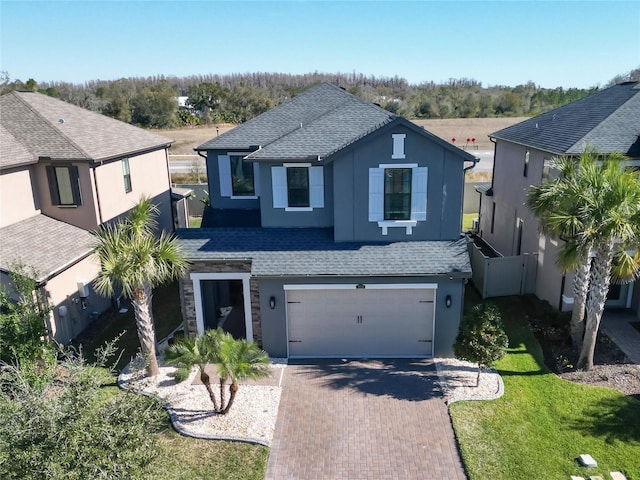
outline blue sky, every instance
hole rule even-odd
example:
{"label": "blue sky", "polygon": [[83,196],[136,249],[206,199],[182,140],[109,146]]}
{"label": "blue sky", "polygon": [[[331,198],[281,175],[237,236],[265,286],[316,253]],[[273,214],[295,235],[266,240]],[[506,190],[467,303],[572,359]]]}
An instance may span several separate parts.
{"label": "blue sky", "polygon": [[7,71],[12,79],[75,82],[133,76],[263,72],[304,73],[316,71],[404,77],[411,83],[467,77],[481,81],[483,85],[517,85],[530,80],[543,87],[586,87],[604,84],[614,76],[640,66],[640,0],[580,1],[508,1],[492,2],[470,1],[231,1],[116,1],[45,2],[0,0],[0,69]]}

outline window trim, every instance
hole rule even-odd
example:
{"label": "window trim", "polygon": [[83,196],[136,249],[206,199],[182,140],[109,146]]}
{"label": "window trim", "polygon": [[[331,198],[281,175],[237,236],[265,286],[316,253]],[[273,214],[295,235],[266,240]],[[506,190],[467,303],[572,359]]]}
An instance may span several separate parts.
{"label": "window trim", "polygon": [[[377,167],[373,167],[369,169],[369,222],[375,222],[382,231],[382,235],[388,235],[388,228],[405,228],[406,235],[411,235],[413,227],[417,226],[418,222],[426,221],[427,215],[428,171],[428,167],[424,166],[420,166],[416,163],[399,163],[395,164],[381,164]],[[411,218],[407,220],[384,220],[384,169],[411,168],[412,172],[411,197]],[[381,182],[379,186],[376,182]]]}
{"label": "window trim", "polygon": [[523,175],[525,178],[528,177],[528,172],[530,160],[530,150],[526,148],[525,153],[524,160]]}
{"label": "window trim", "polygon": [[221,198],[227,198],[233,200],[254,200],[259,199],[260,195],[259,181],[260,175],[258,162],[253,162],[254,186],[254,195],[233,195],[233,190],[231,168],[231,156],[241,156],[245,157],[252,152],[227,152],[227,153],[217,155],[218,172],[220,195]]}
{"label": "window trim", "polygon": [[125,193],[132,193],[132,185],[130,167],[129,158],[125,156],[121,161],[123,175],[124,187]]}
{"label": "window trim", "polygon": [[[272,195],[272,207],[275,209],[284,209],[285,212],[310,212],[319,208],[324,208],[324,166],[314,166],[308,162],[301,162],[299,163],[284,163],[280,166],[276,165],[271,167]],[[290,207],[288,204],[288,184],[286,170],[288,168],[306,168],[308,169],[309,189],[309,207]]]}

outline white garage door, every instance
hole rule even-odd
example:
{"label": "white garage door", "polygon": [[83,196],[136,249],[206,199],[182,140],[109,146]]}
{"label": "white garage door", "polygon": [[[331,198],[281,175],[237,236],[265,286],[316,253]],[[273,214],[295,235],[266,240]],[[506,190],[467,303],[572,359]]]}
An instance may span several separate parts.
{"label": "white garage door", "polygon": [[293,286],[287,286],[287,310],[289,345],[289,357],[416,357],[431,356],[433,352],[433,332],[435,288],[415,288],[391,289],[378,285],[369,285],[363,289],[335,287],[330,289],[297,289]]}

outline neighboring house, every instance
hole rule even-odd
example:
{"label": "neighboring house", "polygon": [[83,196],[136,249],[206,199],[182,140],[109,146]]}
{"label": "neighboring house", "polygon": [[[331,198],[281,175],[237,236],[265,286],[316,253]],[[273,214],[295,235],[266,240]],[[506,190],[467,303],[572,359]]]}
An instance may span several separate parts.
{"label": "neighboring house", "polygon": [[[490,134],[496,144],[493,179],[490,187],[482,189],[478,235],[504,257],[525,255],[534,260],[522,283],[525,292],[535,294],[556,308],[566,310],[572,307],[573,297],[571,275],[563,275],[555,263],[556,255],[561,246],[559,240],[539,234],[537,220],[525,204],[529,187],[554,177],[551,160],[558,156],[579,156],[586,146],[591,146],[601,153],[621,152],[628,156],[628,165],[632,168],[640,168],[640,82],[626,82],[603,90],[590,96]],[[607,303],[608,307],[629,308],[640,312],[640,282],[611,286]],[[505,277],[505,282],[514,281]]]}
{"label": "neighboring house", "polygon": [[183,308],[188,334],[220,326],[237,336],[254,340],[274,357],[399,357],[450,356],[461,317],[465,284],[471,273],[469,258],[464,241],[460,240],[464,171],[478,159],[408,121],[329,84],[322,84],[199,146],[197,152],[206,152],[211,207],[204,216],[207,228],[178,231],[179,242],[192,263],[190,274],[183,279]]}
{"label": "neighboring house", "polygon": [[94,293],[91,283],[98,271],[98,264],[92,256],[93,229],[126,213],[144,195],[151,197],[161,210],[159,221],[161,229],[173,231],[173,224],[167,150],[171,140],[107,117],[41,94],[32,92],[14,92],[0,97],[0,272],[4,286],[9,286],[8,272],[18,263],[33,267],[53,309],[48,328],[52,337],[63,343],[70,341],[94,318],[111,305],[111,301]]}

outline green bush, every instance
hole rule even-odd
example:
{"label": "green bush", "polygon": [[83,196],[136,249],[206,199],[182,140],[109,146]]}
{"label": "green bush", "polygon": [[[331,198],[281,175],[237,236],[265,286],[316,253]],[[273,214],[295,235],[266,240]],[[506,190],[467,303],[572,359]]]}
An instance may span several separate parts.
{"label": "green bush", "polygon": [[476,384],[477,385],[482,368],[491,366],[505,355],[508,344],[508,338],[506,334],[499,309],[491,303],[483,303],[475,306],[470,314],[464,317],[454,344],[454,357],[464,360],[478,363],[478,373]]}

